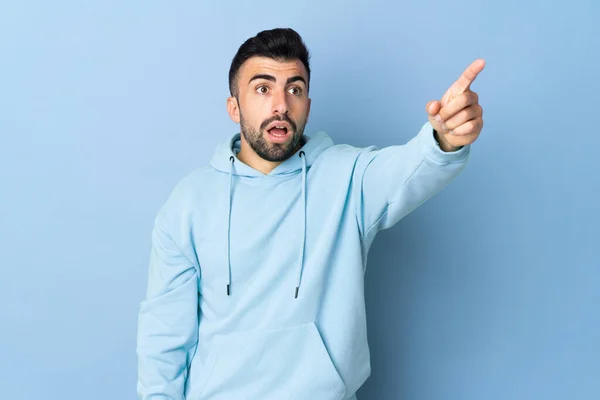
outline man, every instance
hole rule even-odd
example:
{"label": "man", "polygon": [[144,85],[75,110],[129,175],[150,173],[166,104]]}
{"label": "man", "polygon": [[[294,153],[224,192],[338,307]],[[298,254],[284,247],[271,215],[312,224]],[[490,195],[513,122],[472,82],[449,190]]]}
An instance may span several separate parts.
{"label": "man", "polygon": [[483,60],[474,61],[439,101],[432,101],[425,107],[430,117],[416,137],[406,144],[380,149],[335,145],[325,133],[303,134],[310,110],[309,88],[310,82],[309,54],[300,36],[292,29],[273,29],[246,40],[232,61],[229,77],[231,95],[226,102],[230,118],[240,125],[240,132],[218,146],[209,165],[194,171],[178,183],[155,219],[146,300],[142,302],[139,318],[138,350],[139,364],[138,394],[143,400],[222,399],[233,400],[356,399],[355,393],[371,373],[363,290],[368,250],[377,233],[392,226],[454,179],[465,166],[471,146],[482,129],[482,110],[470,85],[484,66]]}

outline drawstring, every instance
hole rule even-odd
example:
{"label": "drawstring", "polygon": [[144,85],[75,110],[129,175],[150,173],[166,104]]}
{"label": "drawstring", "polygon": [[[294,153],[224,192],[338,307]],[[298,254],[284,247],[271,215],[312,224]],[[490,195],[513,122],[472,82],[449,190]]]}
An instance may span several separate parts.
{"label": "drawstring", "polygon": [[[297,278],[297,282],[295,290],[295,298],[298,297],[299,290],[301,283],[303,268],[306,237],[306,208],[307,204],[306,197],[306,161],[304,151],[300,151],[299,156],[302,160],[302,244],[300,258],[298,265]],[[230,243],[231,235],[231,219],[232,197],[232,187],[233,165],[236,157],[231,156],[230,159],[229,181],[228,204],[228,216],[227,239],[228,274],[227,279],[227,295],[230,296],[231,276],[231,247]]]}
{"label": "drawstring", "polygon": [[227,295],[230,296],[231,274],[231,268],[230,245],[231,218],[231,211],[232,189],[232,184],[233,166],[235,157],[231,156],[230,159],[229,182],[228,201],[228,211],[227,242],[227,249],[228,265],[227,288]]}
{"label": "drawstring", "polygon": [[299,156],[302,160],[302,242],[301,253],[298,268],[297,279],[297,283],[295,291],[295,298],[297,298],[301,282],[305,249],[306,233],[306,162],[304,150],[299,153]]}

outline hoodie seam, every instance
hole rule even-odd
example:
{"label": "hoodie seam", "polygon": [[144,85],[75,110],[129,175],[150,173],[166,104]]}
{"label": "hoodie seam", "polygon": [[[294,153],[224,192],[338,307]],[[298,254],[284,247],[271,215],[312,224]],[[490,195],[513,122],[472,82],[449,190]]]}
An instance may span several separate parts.
{"label": "hoodie seam", "polygon": [[[416,174],[422,167],[429,158],[430,154],[433,153],[434,149],[430,147],[430,151],[427,153],[425,155],[421,161],[415,168],[412,173],[408,176],[402,185],[403,189],[407,184]],[[390,205],[394,203],[394,201],[389,202],[389,198],[388,201],[388,205]]]}
{"label": "hoodie seam", "polygon": [[[433,153],[434,149],[430,147],[428,152],[426,152],[424,156],[407,178],[403,182],[398,190],[403,191],[409,181],[413,178],[418,171],[429,158],[429,156]],[[381,214],[371,225],[365,232],[361,237],[362,242],[366,236],[367,237],[372,229],[374,228],[389,211],[389,207],[395,203],[395,201],[391,201],[388,197],[386,200],[387,204],[384,211]],[[361,192],[362,190],[362,183],[361,185]]]}
{"label": "hoodie seam", "polygon": [[390,204],[388,204],[383,212],[377,219],[367,230],[364,235],[361,236],[361,242],[364,242],[367,237],[368,237],[370,233],[379,223],[388,213]]}
{"label": "hoodie seam", "polygon": [[[439,166],[443,166],[455,164],[461,164],[465,162],[466,159],[467,161],[468,156],[466,152],[465,151],[465,155],[463,155],[459,158],[454,158],[447,160],[442,161],[438,161],[435,157],[431,157],[431,155],[436,151],[434,150],[429,153],[428,154],[426,158],[428,160],[434,164]],[[454,154],[452,153],[446,153],[442,156],[446,156],[446,154]]]}
{"label": "hoodie seam", "polygon": [[175,240],[171,234],[167,225],[166,226],[166,221],[164,222],[158,222],[158,226],[163,228],[165,232],[168,236],[177,250],[185,259],[188,263],[194,267],[199,274],[200,272],[200,268],[198,264],[194,262],[184,253],[179,245]]}

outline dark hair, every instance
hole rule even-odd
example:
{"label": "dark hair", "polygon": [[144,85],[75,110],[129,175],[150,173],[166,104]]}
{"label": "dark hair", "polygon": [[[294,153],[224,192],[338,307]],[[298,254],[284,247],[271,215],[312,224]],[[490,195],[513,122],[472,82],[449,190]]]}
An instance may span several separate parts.
{"label": "dark hair", "polygon": [[310,80],[309,54],[308,50],[301,37],[297,32],[290,28],[277,28],[270,30],[265,30],[260,32],[254,37],[248,39],[241,45],[232,61],[229,73],[229,89],[231,95],[237,97],[238,93],[237,83],[239,70],[245,61],[254,56],[260,56],[285,61],[295,59],[299,59],[304,65],[308,74],[307,91]]}

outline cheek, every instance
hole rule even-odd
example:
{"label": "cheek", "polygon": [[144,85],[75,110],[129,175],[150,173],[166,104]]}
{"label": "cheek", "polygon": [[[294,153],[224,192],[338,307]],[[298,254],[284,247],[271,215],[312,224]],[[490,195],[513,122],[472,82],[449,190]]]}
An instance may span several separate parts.
{"label": "cheek", "polygon": [[289,102],[290,106],[293,110],[294,114],[301,115],[306,115],[306,112],[307,114],[309,108],[309,104],[307,99],[301,99],[295,98]]}
{"label": "cheek", "polygon": [[268,118],[268,113],[265,112],[266,107],[259,101],[253,101],[253,99],[249,99],[241,109],[241,113],[245,124],[249,125],[257,129],[259,128],[262,122]]}

